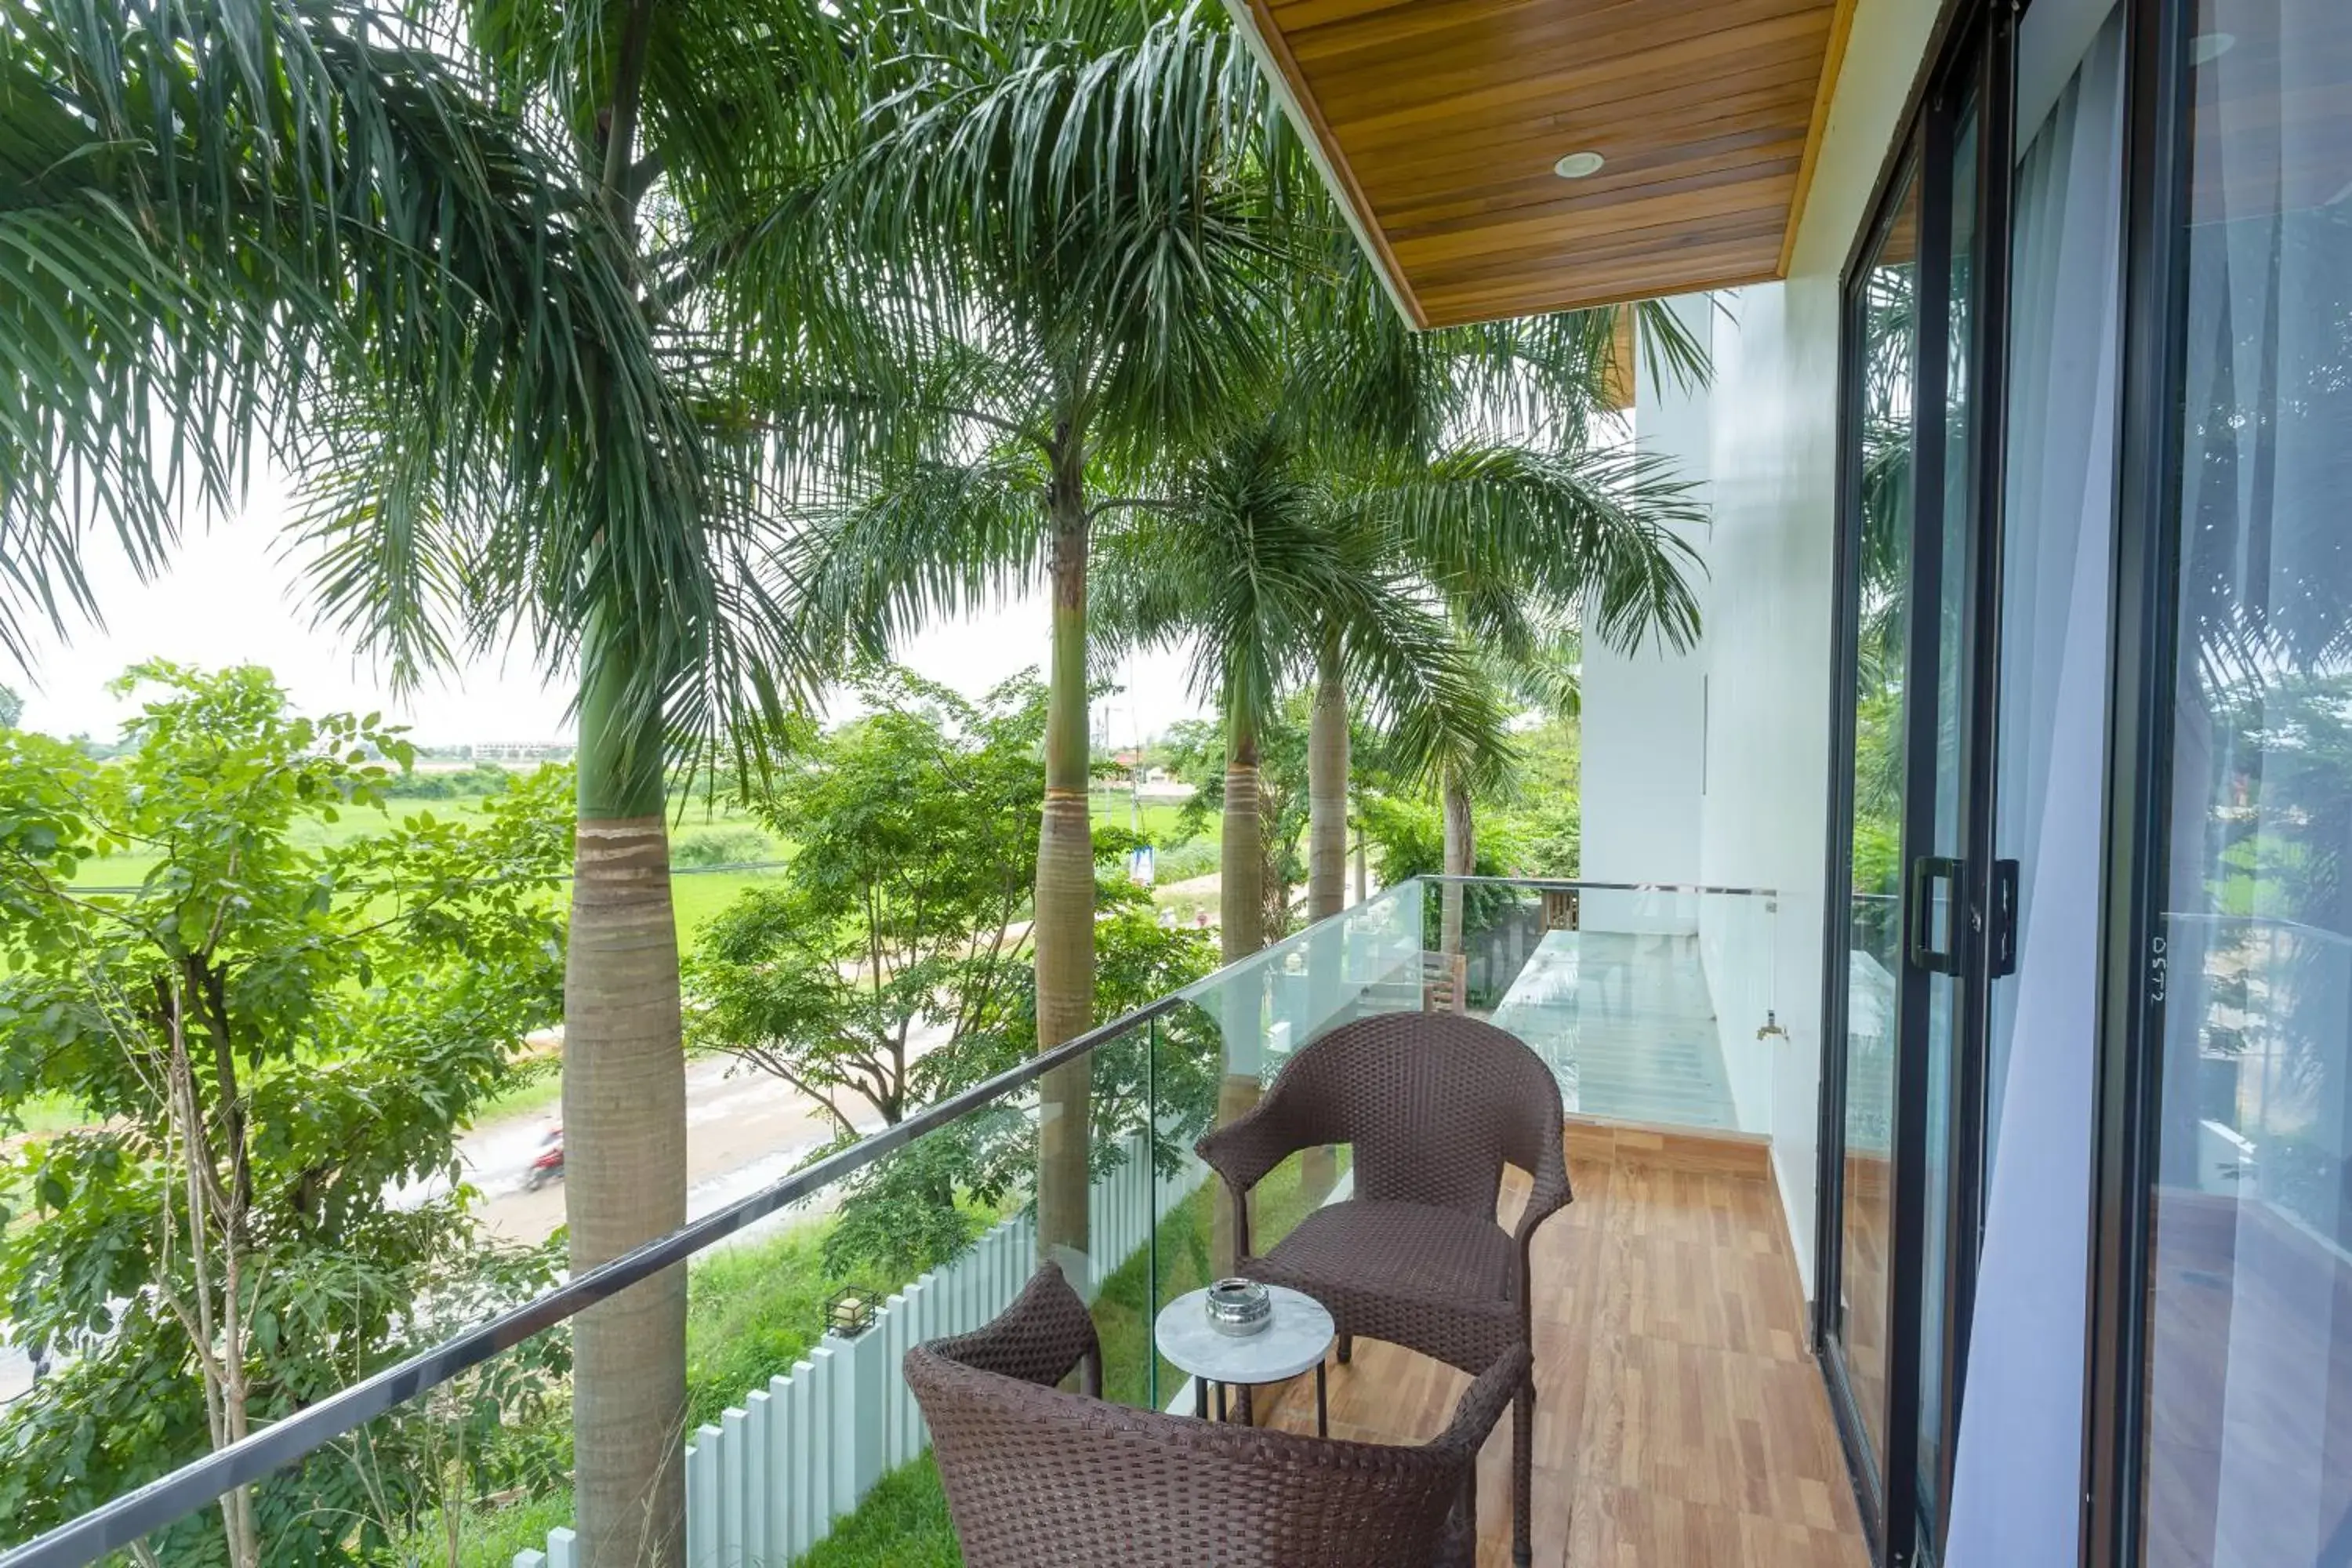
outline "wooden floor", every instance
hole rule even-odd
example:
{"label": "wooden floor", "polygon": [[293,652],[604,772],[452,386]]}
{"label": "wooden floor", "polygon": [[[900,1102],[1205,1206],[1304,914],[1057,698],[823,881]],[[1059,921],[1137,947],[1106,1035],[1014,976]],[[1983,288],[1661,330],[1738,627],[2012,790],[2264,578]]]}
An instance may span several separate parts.
{"label": "wooden floor", "polygon": [[[1857,1513],[1820,1376],[1807,1346],[1799,1277],[1759,1147],[1578,1126],[1569,1136],[1573,1204],[1539,1230],[1535,1253],[1537,1420],[1534,1484],[1534,1560],[1549,1568],[1867,1568]],[[1386,1344],[1360,1342],[1351,1365],[1329,1369],[1332,1435],[1380,1441],[1421,1441],[1442,1428],[1468,1378],[1433,1362]],[[1510,1563],[1509,1419],[1507,1413],[1480,1459],[1481,1566]],[[1261,1415],[1265,1424],[1313,1430],[1312,1377],[1297,1381]],[[1506,1194],[1504,1220],[1512,1220],[1524,1185]]]}

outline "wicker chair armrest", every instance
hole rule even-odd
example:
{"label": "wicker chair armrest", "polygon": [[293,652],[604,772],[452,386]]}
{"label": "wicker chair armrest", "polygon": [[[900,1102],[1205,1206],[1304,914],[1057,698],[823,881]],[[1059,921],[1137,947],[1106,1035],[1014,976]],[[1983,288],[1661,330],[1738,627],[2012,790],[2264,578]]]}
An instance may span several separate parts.
{"label": "wicker chair armrest", "polygon": [[1195,1142],[1195,1152],[1221,1176],[1236,1195],[1244,1194],[1291,1155],[1322,1142],[1301,1127],[1279,1079],[1255,1107],[1223,1126],[1211,1129]]}
{"label": "wicker chair armrest", "polygon": [[1531,1375],[1531,1351],[1526,1343],[1514,1343],[1472,1383],[1458,1403],[1447,1428],[1429,1446],[1467,1454],[1473,1462],[1501,1416]]}
{"label": "wicker chair armrest", "polygon": [[1098,1338],[1090,1312],[1054,1261],[1041,1266],[1013,1302],[994,1320],[970,1333],[930,1342],[925,1349],[947,1361],[1049,1388],[1057,1384],[1076,1367],[1085,1365],[1082,1392],[1099,1396],[1101,1359]]}
{"label": "wicker chair armrest", "polygon": [[1538,1226],[1570,1203],[1572,1195],[1561,1143],[1556,1139],[1548,1143],[1546,1154],[1534,1175],[1529,1194],[1513,1236],[1523,1256]]}

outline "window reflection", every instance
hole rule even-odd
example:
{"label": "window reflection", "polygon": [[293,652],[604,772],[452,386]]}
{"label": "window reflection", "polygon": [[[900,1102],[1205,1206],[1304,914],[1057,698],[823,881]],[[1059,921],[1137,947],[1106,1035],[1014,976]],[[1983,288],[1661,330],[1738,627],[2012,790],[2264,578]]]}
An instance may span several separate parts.
{"label": "window reflection", "polygon": [[1896,205],[1856,299],[1861,352],[1859,605],[1853,710],[1848,1034],[1842,1228],[1842,1336],[1849,1381],[1874,1451],[1883,1451],[1886,1373],[1889,1249],[1893,1197],[1890,1168],[1897,1014],[1897,977],[1903,961],[1901,919],[1906,654],[1914,510],[1914,425],[1917,354],[1917,187],[1912,179]]}
{"label": "window reflection", "polygon": [[2147,1561],[2158,1565],[2352,1563],[2352,9],[2338,0],[2213,0],[2197,23],[2180,529],[2181,664],[2176,700],[2169,889],[2163,931],[2169,955],[2150,1347]]}

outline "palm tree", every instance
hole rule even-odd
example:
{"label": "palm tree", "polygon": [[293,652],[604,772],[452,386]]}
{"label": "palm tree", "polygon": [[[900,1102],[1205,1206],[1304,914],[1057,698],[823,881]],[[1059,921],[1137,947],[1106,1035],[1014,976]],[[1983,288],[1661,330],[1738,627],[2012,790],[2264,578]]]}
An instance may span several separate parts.
{"label": "palm tree", "polygon": [[[185,510],[226,510],[257,458],[301,475],[299,523],[320,616],[384,654],[398,682],[518,621],[554,669],[580,669],[579,835],[566,1004],[570,1245],[574,1268],[589,1267],[684,1221],[683,1072],[663,813],[667,742],[711,739],[730,713],[779,708],[806,672],[768,593],[767,460],[730,383],[720,258],[789,175],[804,120],[792,104],[842,52],[822,11],[777,5],[473,6],[388,13],[285,0],[125,0],[102,7],[0,1],[0,302],[16,393],[0,397],[0,642],[23,659],[30,616],[64,626],[98,611],[83,570],[91,515],[143,574],[164,567]],[[680,1552],[684,1278],[676,1272],[584,1314],[575,1327],[575,1462],[587,1562],[674,1563]]]}
{"label": "palm tree", "polygon": [[[871,336],[846,347],[836,366],[776,393],[779,417],[825,420],[846,500],[809,538],[800,571],[814,619],[880,651],[931,617],[956,615],[1043,579],[1053,616],[1045,784],[1034,910],[1038,1047],[1049,1050],[1091,1023],[1095,865],[1088,813],[1087,653],[1090,552],[1101,527],[1153,501],[1140,477],[1251,395],[1273,361],[1264,298],[1287,255],[1258,154],[1263,90],[1251,58],[1211,12],[1058,0],[1015,13],[965,0],[895,14],[872,49],[864,142],[825,192],[826,223],[799,226],[796,237],[838,234],[869,304]],[[1088,1064],[1056,1068],[1041,1086],[1039,1243],[1047,1257],[1086,1250]]]}
{"label": "palm tree", "polygon": [[[1698,563],[1683,532],[1702,515],[1655,458],[1597,442],[1593,425],[1613,388],[1618,310],[1590,310],[1414,333],[1395,316],[1361,257],[1350,249],[1334,260],[1328,284],[1304,291],[1289,316],[1294,333],[1291,399],[1316,412],[1319,444],[1349,476],[1355,505],[1389,535],[1393,557],[1447,597],[1471,646],[1526,670],[1564,627],[1588,618],[1612,647],[1653,637],[1685,647],[1696,636],[1697,610],[1685,576]],[[1309,918],[1336,913],[1344,900],[1349,715],[1344,629],[1332,623],[1319,629],[1310,767]],[[1450,874],[1464,875],[1475,852],[1470,795],[1507,751],[1470,725],[1447,733],[1426,716],[1415,727],[1446,810]],[[1669,308],[1644,303],[1638,310],[1652,380],[1690,383],[1706,375],[1704,353]]]}
{"label": "palm tree", "polygon": [[1334,489],[1293,408],[1277,399],[1253,417],[1235,424],[1206,453],[1174,467],[1163,495],[1102,540],[1105,628],[1114,639],[1150,647],[1191,646],[1194,694],[1215,704],[1223,718],[1228,752],[1222,800],[1221,878],[1222,957],[1231,964],[1259,950],[1271,936],[1262,877],[1266,858],[1259,802],[1261,730],[1285,694],[1315,674],[1329,640],[1340,643],[1340,668],[1385,710],[1415,713],[1439,730],[1467,732],[1500,718],[1484,711],[1479,672],[1454,637],[1441,601],[1396,561],[1385,537]]}
{"label": "palm tree", "polygon": [[[1229,426],[1204,453],[1174,466],[1153,506],[1136,509],[1101,541],[1107,640],[1151,647],[1191,645],[1194,694],[1214,701],[1223,719],[1227,756],[1222,791],[1220,865],[1221,958],[1235,966],[1269,940],[1265,829],[1261,805],[1261,739],[1283,696],[1312,668],[1322,626],[1344,627],[1356,678],[1385,705],[1428,712],[1450,733],[1480,707],[1475,674],[1455,647],[1440,605],[1381,557],[1379,540],[1341,507],[1311,458],[1295,413],[1278,399]],[[1229,975],[1220,992],[1223,1048],[1216,1116],[1222,1125],[1246,1112],[1261,1097],[1264,974],[1254,970]],[[1235,1253],[1231,1215],[1213,1215],[1212,1268],[1229,1272]],[[1311,1191],[1327,1191],[1337,1169],[1329,1151],[1316,1151],[1301,1172]]]}

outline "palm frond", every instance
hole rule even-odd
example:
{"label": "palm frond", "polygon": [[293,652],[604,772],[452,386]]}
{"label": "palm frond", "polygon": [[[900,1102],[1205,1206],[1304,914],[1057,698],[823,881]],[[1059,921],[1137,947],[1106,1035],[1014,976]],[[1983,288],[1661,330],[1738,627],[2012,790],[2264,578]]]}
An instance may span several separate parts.
{"label": "palm frond", "polygon": [[1688,536],[1706,521],[1688,484],[1672,478],[1669,465],[1652,454],[1609,447],[1567,454],[1521,447],[1485,445],[1448,451],[1421,473],[1386,488],[1375,502],[1399,531],[1402,548],[1448,594],[1474,605],[1522,595],[1576,617],[1588,632],[1614,647],[1630,648],[1654,637],[1673,648],[1690,647],[1699,632],[1699,605],[1685,576],[1705,567]]}
{"label": "palm frond", "polygon": [[952,618],[994,604],[1034,582],[1043,568],[1045,534],[1040,524],[1045,478],[1033,454],[1017,447],[995,447],[967,462],[927,460],[912,464],[866,494],[821,512],[790,549],[800,595],[797,616],[811,647],[849,646],[877,658],[935,619]]}
{"label": "palm frond", "polygon": [[[93,529],[111,532],[141,570],[161,564],[191,506],[224,507],[257,456],[271,454],[301,478],[330,458],[403,491],[334,517],[335,480],[321,485],[310,520],[327,551],[322,613],[393,646],[396,668],[435,649],[447,623],[424,609],[429,574],[384,586],[360,564],[388,560],[439,496],[493,494],[541,528],[530,551],[491,552],[487,587],[504,563],[529,558],[535,606],[558,622],[621,579],[643,591],[646,626],[689,620],[709,591],[687,529],[701,500],[694,431],[660,374],[632,293],[621,239],[576,184],[566,153],[490,100],[448,56],[358,5],[299,5],[289,0],[127,0],[121,5],[51,6],[6,0],[0,25],[15,44],[0,65],[0,169],[11,225],[42,243],[0,286],[27,395],[12,401],[0,441],[0,531],[39,551],[9,558],[88,610],[79,562]],[[22,656],[22,591],[0,607],[0,637]],[[65,605],[47,589],[33,605],[54,619]],[[364,428],[367,410],[394,416],[396,427]]]}
{"label": "palm frond", "polygon": [[973,3],[895,13],[868,62],[877,96],[861,130],[862,148],[830,182],[827,205],[857,251],[935,280],[940,293],[958,299],[982,341],[1034,343],[1061,382],[1060,399],[1080,414],[1090,443],[1140,459],[1170,441],[1211,428],[1271,372],[1274,285],[1290,258],[1283,226],[1251,177],[1265,89],[1221,16],[1202,6],[1159,16],[1146,8],[1074,3],[1011,15]]}

